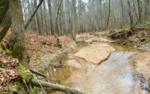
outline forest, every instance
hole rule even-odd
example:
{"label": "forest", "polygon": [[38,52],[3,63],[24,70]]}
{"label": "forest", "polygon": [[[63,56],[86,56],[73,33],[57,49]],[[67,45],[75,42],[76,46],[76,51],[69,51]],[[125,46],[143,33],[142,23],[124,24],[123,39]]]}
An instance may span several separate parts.
{"label": "forest", "polygon": [[0,94],[150,94],[150,57],[149,59],[150,51],[150,4],[149,0],[0,0]]}

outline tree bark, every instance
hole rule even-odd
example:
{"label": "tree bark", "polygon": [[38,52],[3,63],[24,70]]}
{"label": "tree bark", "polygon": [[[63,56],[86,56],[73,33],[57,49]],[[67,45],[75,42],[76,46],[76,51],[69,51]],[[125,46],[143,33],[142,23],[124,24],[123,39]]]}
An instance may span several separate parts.
{"label": "tree bark", "polygon": [[53,19],[51,9],[52,11],[51,4],[51,0],[48,0],[49,13],[50,17],[50,21],[51,31],[51,35],[54,35],[53,23]]}
{"label": "tree bark", "polygon": [[29,55],[26,48],[25,43],[25,30],[22,11],[21,5],[21,1],[19,0],[9,0],[9,2],[10,12],[12,25],[11,30],[12,31],[11,34],[9,41],[9,44],[13,52],[12,53],[13,56],[18,57],[20,62],[26,67],[28,67],[29,57]]}
{"label": "tree bark", "polygon": [[25,26],[25,28],[26,30],[28,26],[31,22],[34,16],[41,5],[43,1],[44,0],[41,0],[39,4],[36,8],[35,10],[28,21],[27,22]]}

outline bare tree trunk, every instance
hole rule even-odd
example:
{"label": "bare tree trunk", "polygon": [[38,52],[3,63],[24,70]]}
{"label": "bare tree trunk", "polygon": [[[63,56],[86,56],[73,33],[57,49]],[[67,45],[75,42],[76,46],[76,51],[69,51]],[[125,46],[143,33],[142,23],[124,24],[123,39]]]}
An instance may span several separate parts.
{"label": "bare tree trunk", "polygon": [[11,19],[12,25],[11,31],[12,31],[9,42],[11,48],[13,52],[12,55],[13,55],[19,58],[19,60],[24,66],[28,67],[29,55],[26,48],[25,43],[25,29],[23,19],[21,4],[20,0],[9,0],[10,4],[9,6],[10,8]]}
{"label": "bare tree trunk", "polygon": [[133,25],[133,17],[131,13],[131,5],[129,0],[127,0],[128,5],[129,9],[128,13],[129,12],[130,24],[131,29]]}
{"label": "bare tree trunk", "polygon": [[[28,13],[29,15],[32,14],[31,8],[30,5],[30,0],[27,0],[28,6]],[[29,32],[29,34],[31,30],[31,26],[30,24],[26,30],[30,31]],[[26,17],[29,19],[30,19],[30,17]],[[26,21],[26,23],[27,23],[27,22]],[[25,27],[26,29],[26,26]]]}
{"label": "bare tree trunk", "polygon": [[145,18],[144,16],[146,22],[147,19],[148,21],[148,17],[149,5],[149,0],[145,0]]}
{"label": "bare tree trunk", "polygon": [[[11,25],[11,16],[10,18],[8,17],[6,24],[3,28],[0,33],[0,41],[4,38],[7,32]],[[43,0],[41,0],[41,1],[38,6],[34,12],[31,16],[30,18],[25,25],[25,30],[26,30],[28,26],[31,22],[34,16],[37,11]]]}
{"label": "bare tree trunk", "polygon": [[[80,32],[78,33],[83,33],[83,22],[81,18],[82,18],[82,12],[81,12],[80,16],[81,14],[80,18],[81,17],[79,20],[81,23],[80,28]],[[79,2],[80,6],[80,10],[82,7],[81,1],[83,0],[80,0]]]}
{"label": "bare tree trunk", "polygon": [[122,12],[122,18],[121,29],[123,27],[124,23],[124,11],[123,2],[124,1],[120,0],[121,4]]}
{"label": "bare tree trunk", "polygon": [[43,1],[44,0],[41,0],[37,7],[35,5],[36,9],[35,10],[27,22],[25,26],[25,28],[26,30],[28,26],[32,20],[37,11],[41,5]]}
{"label": "bare tree trunk", "polygon": [[57,12],[56,21],[56,31],[58,32],[58,36],[60,33],[60,29],[59,16],[60,10],[63,0],[61,0],[61,1],[58,8]]}
{"label": "bare tree trunk", "polygon": [[76,0],[72,0],[72,36],[75,41],[76,39]]}
{"label": "bare tree trunk", "polygon": [[48,35],[47,24],[46,18],[47,20],[46,15],[46,3],[45,5],[46,2],[44,0],[43,4],[44,10],[44,14],[45,18],[44,19],[44,23],[46,35]]}
{"label": "bare tree trunk", "polygon": [[111,4],[110,0],[109,1],[109,12],[108,16],[107,23],[105,30],[108,28],[110,16],[110,2]]}
{"label": "bare tree trunk", "polygon": [[39,19],[41,27],[42,35],[45,35],[44,26],[45,28],[44,23],[44,17],[45,19],[44,14],[44,10],[43,12],[44,9],[42,5],[39,9],[38,15],[39,13]]}
{"label": "bare tree trunk", "polygon": [[48,0],[49,13],[50,17],[50,22],[51,30],[51,34],[54,35],[53,23],[53,19],[51,9],[52,11],[51,4],[51,0]]}
{"label": "bare tree trunk", "polygon": [[137,0],[138,8],[138,12],[140,23],[142,23],[141,15],[142,13],[142,6],[140,5],[142,5],[140,0]]}
{"label": "bare tree trunk", "polygon": [[[40,23],[39,16],[38,12],[37,11],[36,16],[37,23],[39,34],[40,35],[42,35],[42,32]],[[35,9],[37,6],[37,0],[34,0]]]}

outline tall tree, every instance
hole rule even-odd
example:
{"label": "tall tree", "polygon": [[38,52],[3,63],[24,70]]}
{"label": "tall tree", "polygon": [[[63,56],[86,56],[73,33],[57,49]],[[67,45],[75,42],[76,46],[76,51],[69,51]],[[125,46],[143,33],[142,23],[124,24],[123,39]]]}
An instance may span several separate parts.
{"label": "tall tree", "polygon": [[[37,10],[36,16],[37,26],[39,33],[39,35],[42,35],[42,31],[41,27],[40,22],[38,11]],[[34,0],[35,8],[36,10],[37,4],[37,0]]]}
{"label": "tall tree", "polygon": [[144,16],[145,20],[148,20],[148,16],[149,8],[149,0],[145,0],[145,18]]}
{"label": "tall tree", "polygon": [[47,17],[46,14],[47,16],[46,11],[46,3],[45,5],[46,1],[43,2],[44,12],[44,26],[45,26],[44,30],[46,33],[46,35],[48,35],[47,24],[47,20],[46,22]]}
{"label": "tall tree", "polygon": [[54,35],[53,23],[52,10],[51,4],[51,0],[48,0],[49,13],[50,17],[50,22],[51,30],[51,34]]}
{"label": "tall tree", "polygon": [[76,39],[76,0],[72,0],[72,36],[75,41]]}
{"label": "tall tree", "polygon": [[131,10],[131,7],[130,0],[127,0],[128,5],[129,9],[128,14],[129,12],[130,24],[131,29],[133,25],[133,18]]}
{"label": "tall tree", "polygon": [[[120,0],[122,13],[122,19],[124,19],[124,9],[123,2],[124,1]],[[121,24],[121,28],[122,28],[124,24],[124,20],[122,20]]]}
{"label": "tall tree", "polygon": [[[61,0],[58,6],[56,19],[56,30],[58,33],[59,36],[61,30],[60,27],[60,20],[59,16],[61,7],[63,0]],[[57,5],[57,2],[56,3]]]}
{"label": "tall tree", "polygon": [[27,67],[28,65],[29,54],[28,54],[25,44],[25,28],[23,18],[21,4],[20,0],[9,0],[10,2],[9,6],[10,6],[11,21],[12,23],[11,31],[12,31],[9,42],[11,48],[13,52],[12,54],[17,57],[18,57],[20,62],[25,66]]}
{"label": "tall tree", "polygon": [[109,0],[109,10],[107,22],[106,29],[105,30],[108,28],[110,16],[110,7],[111,1]]}
{"label": "tall tree", "polygon": [[142,13],[142,6],[140,5],[142,5],[140,0],[137,0],[138,8],[138,12],[140,23],[142,23],[141,15]]}

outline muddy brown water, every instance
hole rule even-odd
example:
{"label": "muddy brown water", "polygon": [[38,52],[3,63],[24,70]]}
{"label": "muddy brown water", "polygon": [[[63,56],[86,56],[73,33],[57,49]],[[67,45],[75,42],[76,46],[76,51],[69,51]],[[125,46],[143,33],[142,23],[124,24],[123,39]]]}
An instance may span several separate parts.
{"label": "muddy brown water", "polygon": [[[141,84],[142,84],[140,79],[141,75],[135,69],[135,64],[129,62],[128,58],[134,54],[138,52],[145,52],[142,50],[128,48],[127,46],[122,46],[115,43],[107,42],[99,42],[102,43],[106,43],[116,49],[116,51],[111,54],[107,60],[98,65],[95,65],[91,64],[80,58],[75,57],[74,54],[80,49],[88,45],[89,44],[81,41],[79,42],[78,43],[78,48],[75,50],[67,54],[62,58],[63,67],[58,67],[50,66],[49,70],[47,73],[49,77],[49,81],[53,83],[61,84],[67,86],[74,88],[84,93],[85,94],[149,94],[147,90],[141,88]],[[65,94],[61,92],[51,92],[47,94]]]}

